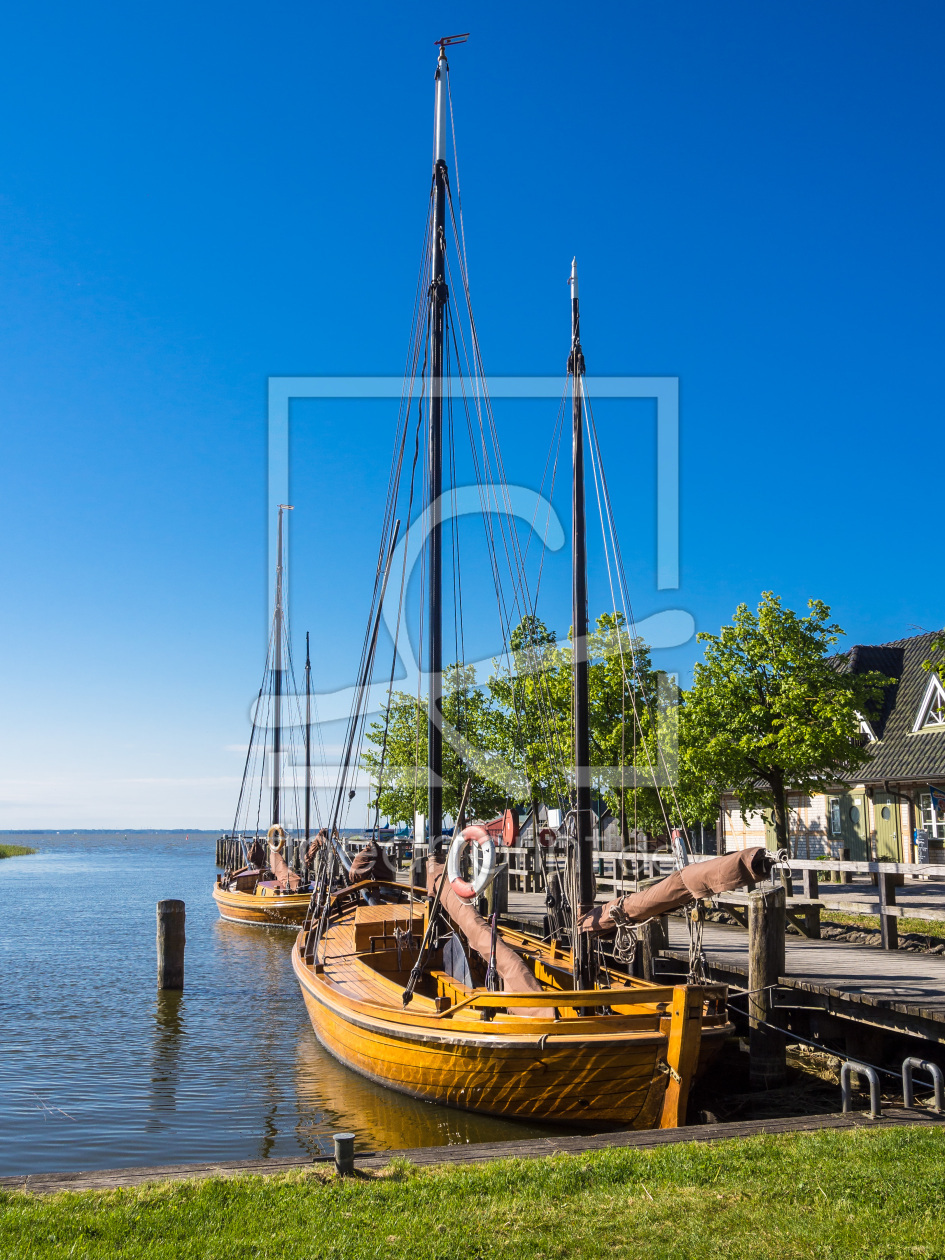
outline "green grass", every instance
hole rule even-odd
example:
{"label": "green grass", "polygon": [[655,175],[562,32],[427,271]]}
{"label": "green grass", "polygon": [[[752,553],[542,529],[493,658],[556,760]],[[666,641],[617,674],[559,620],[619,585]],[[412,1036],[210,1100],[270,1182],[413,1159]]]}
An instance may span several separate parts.
{"label": "green grass", "polygon": [[0,844],[0,859],[35,854],[37,850],[26,846],[11,844]]}
{"label": "green grass", "polygon": [[410,1260],[561,1260],[566,1257],[724,1258],[728,1260],[841,1260],[945,1257],[945,1133],[935,1129],[856,1130],[672,1146],[649,1151],[613,1150],[585,1156],[499,1161],[488,1165],[418,1170],[397,1161],[383,1176],[340,1180],[324,1173],[293,1173],[277,1177],[162,1184],[138,1189],[35,1197],[23,1192],[0,1194],[0,1257],[9,1258],[173,1257],[177,1260],[353,1260],[402,1257]]}
{"label": "green grass", "polygon": [[[831,911],[821,919],[822,926],[854,927],[864,930],[879,930],[879,915],[851,914]],[[929,920],[911,917],[902,917],[897,920],[900,934],[912,933],[945,941],[945,921]]]}

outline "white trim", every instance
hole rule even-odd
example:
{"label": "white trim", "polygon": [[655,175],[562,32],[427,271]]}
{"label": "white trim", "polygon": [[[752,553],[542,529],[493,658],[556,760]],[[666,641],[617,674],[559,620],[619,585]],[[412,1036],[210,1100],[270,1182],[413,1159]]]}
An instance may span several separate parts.
{"label": "white trim", "polygon": [[860,732],[866,736],[870,742],[878,742],[878,738],[874,729],[868,719],[863,716],[859,711],[855,711],[859,722]]}
{"label": "white trim", "polygon": [[917,714],[916,720],[912,729],[913,734],[929,727],[945,727],[945,719],[930,722],[929,718],[934,708],[945,710],[945,688],[937,675],[932,673]]}

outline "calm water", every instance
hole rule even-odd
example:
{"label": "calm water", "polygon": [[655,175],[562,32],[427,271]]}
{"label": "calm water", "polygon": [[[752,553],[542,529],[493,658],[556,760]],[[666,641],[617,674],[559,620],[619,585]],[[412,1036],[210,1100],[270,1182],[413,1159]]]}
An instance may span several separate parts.
{"label": "calm water", "polygon": [[[359,1150],[448,1144],[536,1135],[553,1131],[419,1103],[368,1083],[325,1053],[313,1036],[291,967],[292,931],[246,927],[220,921],[209,893],[215,877],[212,833],[94,833],[0,834],[0,842],[28,844],[40,851],[34,856],[0,860],[0,1175],[329,1152],[331,1132],[344,1128],[357,1133]],[[187,902],[186,988],[182,994],[155,992],[155,902],[173,896]]]}

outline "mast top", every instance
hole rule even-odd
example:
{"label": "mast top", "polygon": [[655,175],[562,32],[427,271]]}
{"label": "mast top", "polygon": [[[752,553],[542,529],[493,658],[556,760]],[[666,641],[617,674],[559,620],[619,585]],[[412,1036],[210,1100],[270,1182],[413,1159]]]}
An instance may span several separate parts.
{"label": "mast top", "polygon": [[448,66],[445,50],[447,46],[464,43],[468,40],[468,33],[442,37],[434,42],[440,47],[435,78],[436,84],[435,129],[434,165],[445,162],[446,156],[447,121],[447,91],[446,77]]}
{"label": "mast top", "polygon": [[444,49],[448,46],[466,43],[469,37],[469,32],[455,35],[440,37],[434,42],[440,47],[440,56],[445,59]]}

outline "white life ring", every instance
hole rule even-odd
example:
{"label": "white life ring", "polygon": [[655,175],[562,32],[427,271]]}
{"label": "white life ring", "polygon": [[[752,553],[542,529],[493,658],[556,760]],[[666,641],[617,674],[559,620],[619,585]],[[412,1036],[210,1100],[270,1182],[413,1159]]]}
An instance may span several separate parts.
{"label": "white life ring", "polygon": [[[277,853],[281,853],[285,847],[286,835],[285,829],[279,824],[275,824],[268,829],[267,838],[270,847]],[[277,837],[273,840],[274,832]]]}
{"label": "white life ring", "polygon": [[[447,875],[454,892],[460,897],[467,900],[479,895],[491,881],[496,871],[496,852],[494,842],[485,827],[473,824],[454,836],[448,853],[447,864]],[[473,879],[471,883],[462,878],[460,872],[460,863],[466,844],[479,846],[481,851],[481,861],[477,871],[475,857],[473,859]]]}

